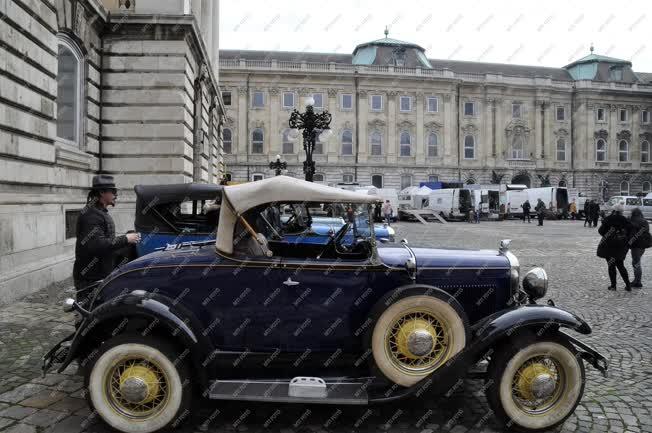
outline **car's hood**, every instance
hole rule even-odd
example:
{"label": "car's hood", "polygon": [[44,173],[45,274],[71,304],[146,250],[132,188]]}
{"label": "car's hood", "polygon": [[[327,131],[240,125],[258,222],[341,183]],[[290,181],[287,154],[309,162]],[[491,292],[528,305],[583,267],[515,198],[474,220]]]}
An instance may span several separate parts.
{"label": "car's hood", "polygon": [[[507,258],[496,250],[449,249],[419,248],[412,248],[417,259],[417,267],[476,268],[509,268],[509,262]],[[402,267],[410,256],[407,250],[402,247],[378,247],[378,253],[381,261],[388,266],[397,267]]]}

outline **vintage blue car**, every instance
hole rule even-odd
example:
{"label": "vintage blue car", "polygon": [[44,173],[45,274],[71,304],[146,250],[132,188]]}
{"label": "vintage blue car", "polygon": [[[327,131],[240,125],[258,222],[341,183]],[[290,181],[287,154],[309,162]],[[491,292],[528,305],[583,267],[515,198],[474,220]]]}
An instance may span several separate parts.
{"label": "vintage blue car", "polygon": [[[546,271],[538,267],[521,276],[519,263],[504,240],[498,250],[477,250],[413,248],[403,241],[401,247],[379,247],[370,220],[374,197],[280,176],[253,183],[223,187],[216,244],[177,246],[150,254],[121,266],[97,286],[86,305],[68,298],[63,308],[81,316],[76,331],[44,355],[44,373],[56,365],[60,372],[75,359],[83,369],[89,402],[105,422],[122,432],[151,432],[180,424],[197,398],[267,402],[352,404],[390,403],[405,397],[444,393],[484,362],[487,400],[494,414],[508,427],[525,431],[540,431],[559,425],[572,413],[582,397],[585,383],[584,361],[606,374],[607,362],[603,356],[562,329],[588,335],[592,328],[576,314],[536,302],[547,293]],[[294,244],[274,235],[278,206],[338,202],[352,207],[356,213],[322,245]],[[357,226],[372,227],[366,235],[358,231],[352,245],[341,242]]]}
{"label": "vintage blue car", "polygon": [[[142,235],[142,241],[135,247],[138,257],[171,245],[198,242],[214,242],[219,218],[219,205],[222,195],[222,186],[211,184],[188,183],[184,184],[152,185],[138,185],[134,188],[136,196],[135,229]],[[341,229],[344,224],[344,219],[340,217],[328,217],[315,212],[304,204],[286,206],[287,214],[281,217],[282,224],[278,227],[279,234],[286,237],[289,242],[300,243],[327,244],[330,233]],[[375,233],[378,238],[393,242],[396,232],[385,224],[375,224]],[[293,232],[283,233],[289,220],[295,226],[299,220],[293,213],[301,213],[305,218],[301,219],[301,233],[295,227]],[[351,230],[344,238],[344,243],[350,245],[354,240],[354,234]],[[363,234],[369,237],[369,231],[368,227],[355,227]]]}

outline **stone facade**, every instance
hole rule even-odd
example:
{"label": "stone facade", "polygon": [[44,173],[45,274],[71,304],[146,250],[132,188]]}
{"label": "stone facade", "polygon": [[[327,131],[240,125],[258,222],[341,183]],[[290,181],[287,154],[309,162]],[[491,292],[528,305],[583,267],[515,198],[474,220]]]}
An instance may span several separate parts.
{"label": "stone facade", "polygon": [[[288,154],[283,148],[283,135],[292,108],[302,109],[302,98],[316,93],[322,95],[323,105],[333,116],[331,127],[334,133],[321,154],[315,156],[318,179],[331,183],[354,180],[363,185],[373,184],[395,188],[430,180],[488,183],[494,182],[563,185],[576,187],[590,196],[609,196],[628,189],[632,195],[650,188],[652,169],[649,146],[652,130],[652,85],[650,74],[631,72],[631,63],[592,54],[576,63],[582,65],[596,63],[603,69],[624,67],[626,80],[608,81],[573,76],[575,63],[562,68],[550,68],[432,60],[422,60],[411,67],[399,66],[392,57],[402,50],[423,50],[418,46],[391,39],[381,40],[358,46],[353,55],[222,50],[220,63],[222,89],[227,92],[227,128],[231,134],[231,153],[225,156],[229,173],[236,182],[274,175],[267,164],[279,154],[287,161],[289,174],[302,178],[302,163],[305,157],[299,141]],[[388,53],[362,65],[361,48],[375,45]],[[252,133],[256,128],[264,132],[263,153],[253,153]],[[596,142],[605,134],[606,153],[597,156]],[[343,139],[343,131],[351,131],[353,138],[352,147]],[[620,159],[619,146],[623,139],[628,151]],[[263,107],[254,107],[254,98],[259,98],[262,91]],[[285,93],[294,95],[292,104],[284,104]],[[647,143],[647,155],[641,148]]]}
{"label": "stone facade", "polygon": [[140,183],[219,182],[224,172],[220,134],[224,116],[224,108],[217,82],[219,2],[210,0],[128,0],[52,0],[16,1],[0,1],[0,199],[0,303],[71,276],[74,252],[76,215],[85,203],[92,176],[99,173],[113,174],[120,191],[117,207],[112,211],[118,233],[133,228],[134,201],[133,186]]}

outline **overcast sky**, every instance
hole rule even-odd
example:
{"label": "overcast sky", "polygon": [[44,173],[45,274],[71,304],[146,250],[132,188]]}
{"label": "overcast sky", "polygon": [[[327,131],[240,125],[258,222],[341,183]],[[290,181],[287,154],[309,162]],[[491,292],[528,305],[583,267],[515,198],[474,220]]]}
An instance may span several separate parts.
{"label": "overcast sky", "polygon": [[221,0],[220,5],[220,48],[351,53],[357,44],[383,37],[385,25],[389,26],[389,37],[420,44],[429,58],[449,59],[561,67],[589,53],[590,43],[594,43],[595,53],[630,60],[635,71],[652,73],[652,0],[519,0],[461,0],[449,1],[427,0],[324,0],[320,1],[272,0]]}

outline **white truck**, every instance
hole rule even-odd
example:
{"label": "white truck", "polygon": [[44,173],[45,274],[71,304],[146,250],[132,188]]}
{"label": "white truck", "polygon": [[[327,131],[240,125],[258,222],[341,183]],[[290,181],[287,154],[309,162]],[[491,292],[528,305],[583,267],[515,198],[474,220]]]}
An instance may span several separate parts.
{"label": "white truck", "polygon": [[[523,210],[522,206],[528,199],[527,189],[506,189],[505,191],[501,191],[500,196],[500,201],[501,207],[503,204],[505,209],[504,218],[517,217],[521,218],[523,215]],[[532,206],[532,212],[534,206]]]}
{"label": "white truck", "polygon": [[413,213],[407,212],[405,211],[426,209],[429,201],[429,197],[433,190],[425,186],[420,187],[412,186],[399,191],[399,201],[398,218],[400,219],[412,220],[416,219]]}
{"label": "white truck", "polygon": [[433,190],[429,195],[427,208],[440,215],[445,219],[463,219],[467,217],[470,210],[472,210],[474,205],[472,191],[466,188],[444,188],[446,189]]}
{"label": "white truck", "polygon": [[532,212],[536,207],[539,199],[541,199],[545,205],[548,215],[552,214],[558,218],[567,214],[568,206],[570,204],[567,187],[541,187],[527,189],[528,199],[532,207]]}

